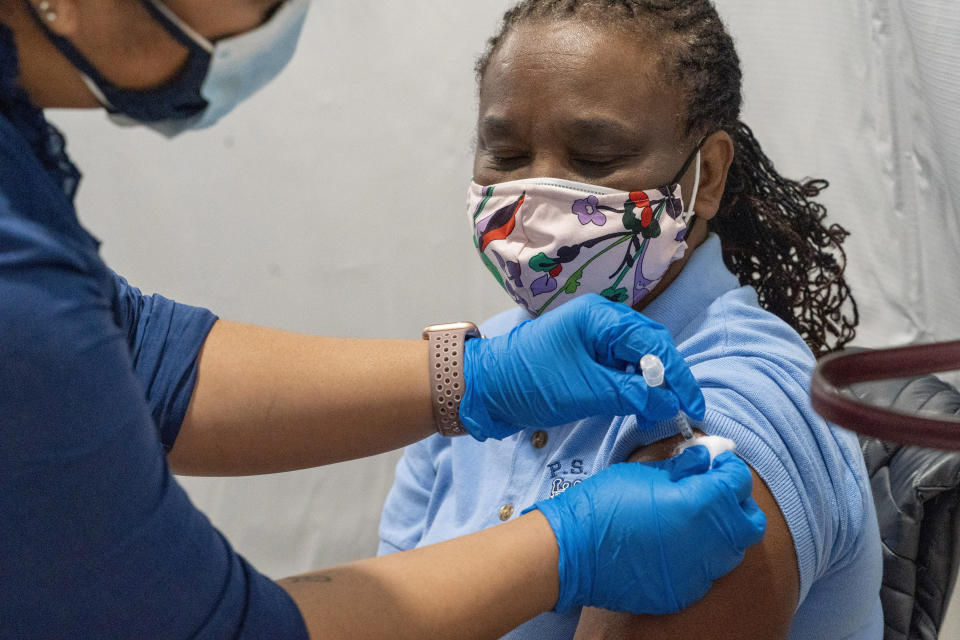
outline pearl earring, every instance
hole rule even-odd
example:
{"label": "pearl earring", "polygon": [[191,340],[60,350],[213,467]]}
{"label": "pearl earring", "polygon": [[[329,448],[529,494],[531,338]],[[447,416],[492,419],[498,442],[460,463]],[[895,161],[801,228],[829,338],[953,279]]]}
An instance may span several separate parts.
{"label": "pearl earring", "polygon": [[47,0],[42,0],[39,4],[38,8],[40,12],[43,16],[48,22],[52,22],[56,21],[57,17],[57,13],[53,10],[49,1]]}

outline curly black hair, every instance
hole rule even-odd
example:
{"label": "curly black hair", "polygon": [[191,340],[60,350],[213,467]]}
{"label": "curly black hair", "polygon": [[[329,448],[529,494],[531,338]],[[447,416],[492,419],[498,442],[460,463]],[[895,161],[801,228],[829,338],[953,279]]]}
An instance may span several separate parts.
{"label": "curly black hair", "polygon": [[845,278],[846,256],[842,244],[849,234],[842,226],[825,222],[826,208],[813,200],[829,183],[818,179],[791,180],[780,176],[749,128],[739,119],[742,105],[742,74],[735,46],[711,0],[522,0],[505,14],[498,32],[492,37],[477,64],[478,79],[482,79],[491,58],[512,29],[521,23],[542,20],[579,19],[607,28],[631,29],[641,35],[656,35],[664,45],[661,55],[667,77],[685,97],[684,135],[694,141],[723,129],[734,141],[735,156],[717,216],[709,222],[709,228],[721,238],[725,263],[743,284],[755,287],[761,305],[791,325],[818,357],[842,348],[853,339],[860,315]]}

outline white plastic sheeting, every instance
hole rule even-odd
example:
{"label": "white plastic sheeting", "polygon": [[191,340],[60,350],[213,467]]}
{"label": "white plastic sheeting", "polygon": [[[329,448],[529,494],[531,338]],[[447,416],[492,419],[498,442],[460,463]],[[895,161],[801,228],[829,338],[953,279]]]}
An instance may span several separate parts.
{"label": "white plastic sheeting", "polygon": [[960,81],[960,4],[952,0],[780,0],[776,2],[721,0],[717,2],[737,40],[745,71],[746,103],[744,119],[754,127],[759,138],[784,175],[826,177],[832,186],[822,195],[832,218],[853,233],[847,243],[852,281],[862,317],[859,345],[878,346],[960,337],[960,282],[956,279],[960,260]]}
{"label": "white plastic sheeting", "polygon": [[[81,220],[104,241],[103,252],[110,264],[142,288],[212,308],[223,317],[319,334],[414,338],[429,321],[484,318],[511,304],[479,263],[468,237],[463,201],[471,170],[474,107],[473,62],[509,0],[441,1],[324,0],[316,3],[295,62],[277,82],[212,131],[189,135],[172,144],[147,131],[119,131],[94,114],[56,114],[86,175],[79,201]],[[834,219],[850,229],[850,272],[862,314],[861,343],[869,346],[960,337],[958,296],[960,172],[959,12],[953,0],[927,0],[720,0],[718,4],[737,38],[746,74],[746,119],[784,175],[827,177],[833,186],[823,195]],[[373,554],[380,506],[392,477],[395,454],[328,468],[261,478],[183,481],[197,503],[257,567],[275,577]]]}

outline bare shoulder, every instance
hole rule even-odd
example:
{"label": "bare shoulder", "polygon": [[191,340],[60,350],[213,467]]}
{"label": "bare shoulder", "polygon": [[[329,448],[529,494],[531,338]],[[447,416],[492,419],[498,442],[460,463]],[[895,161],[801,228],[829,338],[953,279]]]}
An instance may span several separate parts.
{"label": "bare shoulder", "polygon": [[[612,612],[593,608],[584,608],[576,636],[578,640],[601,638],[709,638],[716,640],[748,638],[762,640],[787,637],[799,594],[799,576],[793,541],[785,520],[769,488],[754,471],[753,496],[767,517],[767,531],[763,541],[749,549],[742,564],[728,575],[718,580],[703,599],[689,608],[676,614],[660,616],[642,616]],[[637,449],[630,457],[630,462],[644,462],[668,458],[680,440],[678,436]]]}

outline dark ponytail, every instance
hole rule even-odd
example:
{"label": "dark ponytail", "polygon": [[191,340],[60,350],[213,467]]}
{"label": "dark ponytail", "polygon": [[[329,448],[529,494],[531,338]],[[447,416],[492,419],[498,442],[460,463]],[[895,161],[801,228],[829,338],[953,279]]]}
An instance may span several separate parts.
{"label": "dark ponytail", "polygon": [[708,227],[721,238],[725,263],[743,284],[756,288],[761,306],[791,324],[818,357],[840,348],[853,339],[859,318],[856,305],[844,276],[846,258],[842,244],[848,233],[839,225],[825,223],[826,208],[813,200],[829,184],[823,180],[792,181],[779,175],[748,127],[739,120],[742,101],[740,61],[732,41],[710,0],[523,0],[504,14],[502,25],[476,66],[481,79],[490,59],[512,28],[524,21],[578,19],[602,26],[627,25],[643,36],[655,33],[665,44],[662,56],[671,81],[685,92],[686,106],[684,134],[693,142],[722,129],[734,140],[735,157],[718,213]]}

